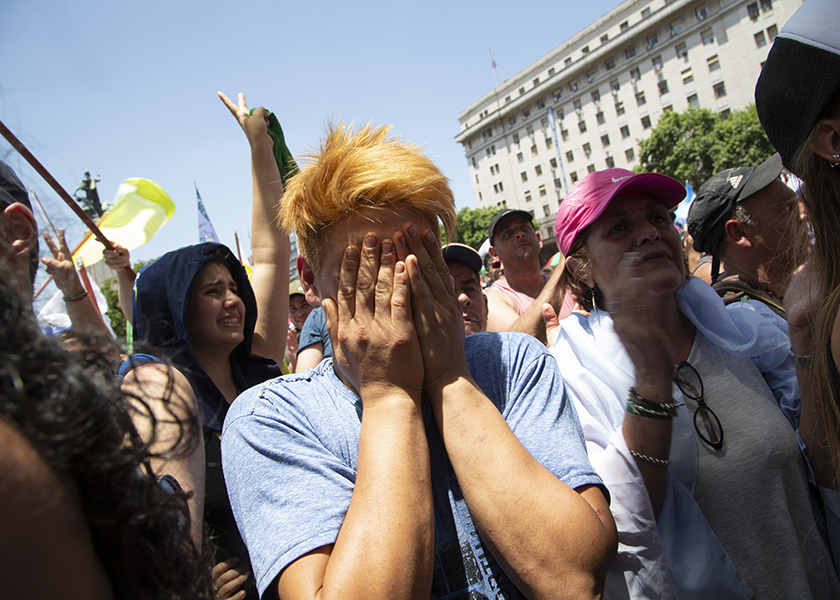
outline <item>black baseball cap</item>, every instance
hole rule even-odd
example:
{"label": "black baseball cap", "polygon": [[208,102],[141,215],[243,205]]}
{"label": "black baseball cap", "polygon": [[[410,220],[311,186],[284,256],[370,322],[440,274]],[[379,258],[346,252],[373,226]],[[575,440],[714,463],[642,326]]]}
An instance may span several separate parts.
{"label": "black baseball cap", "polygon": [[4,162],[0,160],[0,206],[8,206],[19,201],[31,210],[31,205],[27,191],[11,167]]}
{"label": "black baseball cap", "polygon": [[831,102],[840,92],[840,8],[836,0],[808,0],[800,6],[783,27],[774,41],[756,84],[755,97],[758,116],[770,142],[781,155],[783,164],[790,170],[795,155],[817,122],[824,114]]}
{"label": "black baseball cap", "polygon": [[744,201],[750,196],[763,189],[779,178],[783,167],[781,156],[776,154],[757,167],[741,167],[724,170],[714,175],[702,185],[690,206],[687,221],[688,232],[694,237],[693,248],[698,251],[713,254],[725,234],[725,224],[737,203]]}
{"label": "black baseball cap", "polygon": [[527,211],[516,209],[505,208],[494,216],[490,224],[488,234],[491,246],[493,243],[493,237],[495,228],[500,221],[505,218],[514,215],[523,217],[533,223],[533,216]]}
{"label": "black baseball cap", "polygon": [[443,246],[442,251],[445,262],[456,261],[462,262],[479,274],[483,266],[483,262],[478,252],[470,246],[459,243],[451,243]]}

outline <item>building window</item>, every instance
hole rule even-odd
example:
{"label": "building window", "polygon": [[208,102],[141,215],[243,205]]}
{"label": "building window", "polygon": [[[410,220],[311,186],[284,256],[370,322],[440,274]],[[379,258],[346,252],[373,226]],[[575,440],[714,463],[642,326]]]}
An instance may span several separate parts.
{"label": "building window", "polygon": [[488,128],[482,132],[483,137],[485,140],[491,137],[492,137],[492,128]]}
{"label": "building window", "polygon": [[682,80],[685,86],[686,85],[694,81],[693,73],[692,68],[688,68],[681,73]]}
{"label": "building window", "polygon": [[647,49],[652,49],[658,42],[658,37],[657,33],[654,33],[647,37]]}
{"label": "building window", "polygon": [[519,90],[519,94],[520,96],[525,94],[526,92],[525,88],[523,87],[522,86]]}
{"label": "building window", "polygon": [[538,109],[541,110],[545,108],[545,100],[541,98],[542,99],[538,99],[536,104]]}
{"label": "building window", "polygon": [[545,196],[546,194],[545,184],[539,186],[539,195],[541,196]]}
{"label": "building window", "polygon": [[646,102],[645,94],[643,91],[636,94],[637,106],[641,106],[647,103]]}
{"label": "building window", "polygon": [[625,49],[625,55],[628,60],[636,55],[635,46],[631,46]]}
{"label": "building window", "polygon": [[516,118],[515,116],[511,116],[510,118],[509,116],[509,126],[512,127],[516,122]]}
{"label": "building window", "polygon": [[483,197],[482,199],[482,193],[480,192],[478,193],[479,199],[479,201],[482,201]]}
{"label": "building window", "polygon": [[531,202],[532,198],[531,193],[530,191],[525,191],[524,195],[525,197],[525,201],[527,202]]}
{"label": "building window", "polygon": [[556,189],[561,189],[562,187],[561,180],[558,178],[557,177],[554,181],[555,190]]}
{"label": "building window", "polygon": [[561,120],[563,120],[565,115],[564,113],[564,109],[562,107],[558,109],[557,114],[557,118]]}
{"label": "building window", "polygon": [[568,141],[570,136],[568,130],[564,129],[561,129],[561,136],[563,141]]}
{"label": "building window", "polygon": [[778,34],[778,29],[776,25],[771,25],[767,30],[768,37],[770,42],[772,43],[774,41]]}
{"label": "building window", "polygon": [[658,87],[660,95],[662,95],[667,94],[669,90],[668,87],[667,80],[663,80],[663,81],[658,82]]}
{"label": "building window", "polygon": [[524,158],[523,153],[519,152],[518,154],[517,152],[517,159],[519,163],[523,163],[524,162]]}
{"label": "building window", "polygon": [[625,110],[623,102],[616,102],[615,107],[617,116],[621,116],[621,115],[625,114]]}
{"label": "building window", "polygon": [[553,141],[551,137],[546,137],[545,140],[546,148],[549,149],[553,147]]}
{"label": "building window", "polygon": [[557,168],[557,160],[556,158],[552,158],[551,160],[550,158],[550,164],[551,168]]}
{"label": "building window", "polygon": [[609,135],[607,134],[601,136],[601,140],[603,147],[607,147],[611,144],[610,143]]}
{"label": "building window", "polygon": [[723,82],[719,82],[713,86],[714,92],[716,98],[720,98],[726,96],[726,91],[725,86]]}
{"label": "building window", "polygon": [[608,71],[613,69],[614,67],[615,69],[615,61],[614,57],[609,57],[605,62],[605,66]]}
{"label": "building window", "polygon": [[759,10],[757,2],[754,2],[747,6],[749,18],[753,20],[757,20],[759,16]]}
{"label": "building window", "polygon": [[640,79],[640,70],[639,68],[635,68],[630,71],[630,77],[632,82],[638,82]]}
{"label": "building window", "polygon": [[702,44],[707,45],[714,43],[714,36],[712,28],[709,28],[701,32]]}
{"label": "building window", "polygon": [[641,12],[641,19],[645,19],[649,17],[651,13],[651,9],[649,7],[644,9]]}
{"label": "building window", "polygon": [[505,102],[506,104],[511,102],[512,100],[511,95],[510,97],[509,95],[505,97]]}
{"label": "building window", "polygon": [[529,116],[530,117],[531,112],[530,108],[526,108],[522,110],[523,116],[526,120]]}
{"label": "building window", "polygon": [[566,152],[566,159],[568,163],[570,163],[574,161],[574,159],[573,150],[572,152],[571,150]]}
{"label": "building window", "polygon": [[582,108],[582,104],[580,99],[577,99],[573,101],[573,106],[576,112],[580,112]]}
{"label": "building window", "polygon": [[615,167],[615,163],[613,158],[611,157],[607,157],[606,160],[606,167],[611,169]]}
{"label": "building window", "polygon": [[708,10],[706,6],[701,6],[696,9],[696,17],[698,21],[701,21],[705,19],[708,15]]}
{"label": "building window", "polygon": [[594,164],[591,164],[587,166],[587,169],[588,173],[592,173],[596,170]]}
{"label": "building window", "polygon": [[720,69],[720,63],[717,54],[707,59],[708,68],[710,72]]}
{"label": "building window", "polygon": [[573,81],[569,83],[569,87],[571,92],[576,92],[578,88],[578,83],[577,81]]}
{"label": "building window", "polygon": [[587,72],[586,75],[587,82],[591,83],[595,80],[596,76],[596,70],[594,69]]}
{"label": "building window", "polygon": [[620,128],[620,132],[623,139],[625,139],[630,136],[629,126],[625,125]]}
{"label": "building window", "polygon": [[566,67],[570,66],[572,63],[572,59],[571,57],[567,57],[565,60],[565,63],[564,63]]}
{"label": "building window", "polygon": [[670,36],[674,36],[678,34],[683,28],[683,24],[682,19],[677,19],[673,20],[670,24]]}
{"label": "building window", "polygon": [[542,174],[542,169],[541,165],[536,165],[535,168],[535,172],[537,176],[541,176]]}
{"label": "building window", "polygon": [[728,119],[731,113],[730,109],[725,109],[719,113],[720,118],[724,121]]}
{"label": "building window", "polygon": [[553,96],[554,102],[558,102],[561,98],[562,94],[560,89],[556,89],[555,91],[554,89]]}
{"label": "building window", "polygon": [[584,120],[582,120],[578,122],[580,134],[581,133],[585,133],[587,130],[587,128]]}
{"label": "building window", "polygon": [[533,136],[534,132],[534,128],[533,125],[529,125],[526,127],[526,131],[527,135],[532,136]]}
{"label": "building window", "polygon": [[633,150],[632,148],[625,151],[625,155],[627,162],[632,162],[635,160],[635,156],[634,149]]}
{"label": "building window", "polygon": [[641,118],[641,122],[643,129],[647,129],[651,127],[651,120],[649,116],[645,116]]}
{"label": "building window", "polygon": [[475,168],[477,167],[475,157],[471,157],[472,166]]}
{"label": "building window", "polygon": [[760,48],[766,45],[766,39],[763,31],[760,31],[754,35],[755,42],[757,47]]}
{"label": "building window", "polygon": [[[549,215],[550,217],[550,209],[548,205],[543,205],[544,216],[548,217]],[[545,195],[545,191],[543,188],[541,191],[541,195]]]}
{"label": "building window", "polygon": [[687,63],[688,59],[688,54],[687,47],[686,43],[681,43],[676,46],[675,50],[676,52],[677,58],[683,58]]}
{"label": "building window", "polygon": [[599,111],[596,115],[596,119],[599,125],[600,124],[604,124],[605,122],[605,116],[603,112]]}
{"label": "building window", "polygon": [[481,183],[479,181],[479,176],[477,173],[475,176],[475,180],[476,184],[477,184]]}
{"label": "building window", "polygon": [[620,84],[618,79],[615,79],[610,82],[610,87],[611,91],[616,92],[620,90]]}
{"label": "building window", "polygon": [[600,43],[603,44],[607,43],[609,39],[609,38],[608,34],[605,34],[600,37]]}
{"label": "building window", "polygon": [[520,141],[520,137],[518,132],[516,133],[514,133],[512,137],[514,143],[518,145]]}
{"label": "building window", "polygon": [[527,172],[523,171],[520,175],[521,175],[521,179],[523,183],[528,181],[528,177]]}
{"label": "building window", "polygon": [[600,91],[597,89],[591,92],[591,98],[594,103],[598,103],[600,100]]}
{"label": "building window", "polygon": [[542,118],[540,123],[542,129],[546,129],[548,126],[548,120],[545,116],[544,118]]}
{"label": "building window", "polygon": [[574,171],[570,173],[570,179],[573,185],[574,184],[578,181],[578,175],[576,171]]}
{"label": "building window", "polygon": [[772,0],[761,0],[761,7],[762,11],[766,12],[772,10]]}
{"label": "building window", "polygon": [[625,21],[620,24],[620,32],[622,32],[622,33],[628,30],[629,29],[629,25],[628,21]]}
{"label": "building window", "polygon": [[695,108],[700,106],[697,94],[691,94],[687,99],[687,100],[689,107],[691,107]]}
{"label": "building window", "polygon": [[651,60],[653,67],[657,72],[662,70],[663,66],[663,62],[662,57],[661,55],[658,55]]}
{"label": "building window", "polygon": [[582,54],[584,54],[584,55],[589,53],[589,45],[585,46],[581,49]]}
{"label": "building window", "polygon": [[540,83],[540,79],[538,78],[534,78],[532,84],[533,82],[533,87],[537,87]]}
{"label": "building window", "polygon": [[538,150],[536,145],[532,145],[531,148],[531,155],[533,156],[537,156],[538,154]]}
{"label": "building window", "polygon": [[498,194],[500,190],[499,189],[499,184],[495,184],[493,185],[494,193]]}
{"label": "building window", "polygon": [[672,105],[668,105],[663,107],[663,113],[666,112],[673,112],[673,107]]}
{"label": "building window", "polygon": [[591,154],[591,148],[589,143],[584,143],[586,144],[583,144],[582,148],[586,156],[589,157]]}

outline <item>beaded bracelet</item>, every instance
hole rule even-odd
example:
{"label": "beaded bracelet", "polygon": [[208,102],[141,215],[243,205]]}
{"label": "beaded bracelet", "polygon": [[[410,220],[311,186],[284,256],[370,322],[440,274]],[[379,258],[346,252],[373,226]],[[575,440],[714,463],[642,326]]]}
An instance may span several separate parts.
{"label": "beaded bracelet", "polygon": [[671,417],[675,417],[677,407],[683,405],[682,403],[678,404],[674,402],[668,403],[657,403],[647,399],[638,394],[632,386],[629,390],[629,400],[637,404],[645,406],[658,412],[664,412]]}
{"label": "beaded bracelet", "polygon": [[629,450],[630,454],[635,458],[651,463],[658,466],[667,467],[670,465],[671,461],[670,459],[661,459],[642,454],[633,450]]}
{"label": "beaded bracelet", "polygon": [[80,293],[70,297],[64,296],[63,298],[64,302],[79,302],[85,299],[88,295],[87,291],[83,291]]}

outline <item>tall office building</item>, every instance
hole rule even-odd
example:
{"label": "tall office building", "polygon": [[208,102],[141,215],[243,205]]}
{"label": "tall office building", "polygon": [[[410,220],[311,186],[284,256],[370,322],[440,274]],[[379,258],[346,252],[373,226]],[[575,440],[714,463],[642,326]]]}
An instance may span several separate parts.
{"label": "tall office building", "polygon": [[477,207],[514,207],[532,212],[546,245],[555,247],[553,231],[554,219],[559,203],[574,183],[591,171],[614,167],[632,168],[638,163],[638,139],[647,138],[663,112],[699,106],[724,115],[753,103],[754,85],[776,34],[803,0],[628,0],[469,106],[458,115],[462,131],[455,137],[465,150]]}

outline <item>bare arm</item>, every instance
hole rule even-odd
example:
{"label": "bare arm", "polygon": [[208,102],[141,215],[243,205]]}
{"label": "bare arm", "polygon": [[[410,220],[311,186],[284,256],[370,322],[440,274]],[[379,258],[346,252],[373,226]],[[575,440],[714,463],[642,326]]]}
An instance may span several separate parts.
{"label": "bare arm", "polygon": [[555,268],[552,274],[539,295],[523,314],[509,327],[507,331],[515,331],[525,333],[535,337],[545,344],[547,343],[547,332],[543,306],[548,303],[554,310],[555,314],[559,314],[564,301],[565,288],[561,283],[561,277],[565,267],[565,261],[561,260]]}
{"label": "bare arm", "polygon": [[512,301],[507,295],[491,286],[485,289],[484,291],[488,304],[488,314],[487,331],[496,332],[508,331],[519,318]]}
{"label": "bare arm", "polygon": [[300,351],[297,356],[297,360],[295,369],[295,373],[300,373],[311,369],[318,365],[323,359],[323,343],[317,342]]}
{"label": "bare arm", "polygon": [[118,284],[118,298],[121,310],[127,321],[131,324],[132,316],[132,306],[134,278],[125,268],[130,266],[130,252],[119,244],[113,243],[113,250],[103,249],[103,258],[107,266],[116,272]]}
{"label": "bare arm", "polygon": [[349,247],[343,262],[337,300],[325,299],[324,306],[333,342],[337,369],[340,379],[359,392],[363,405],[357,472],[351,502],[335,543],[315,550],[294,561],[280,574],[277,587],[280,598],[291,600],[319,598],[400,599],[427,599],[431,591],[434,531],[428,447],[421,412],[422,369],[415,368],[422,361],[411,318],[408,277],[395,258],[392,241],[386,240],[381,244],[370,234],[361,252],[355,246]]}
{"label": "bare arm", "polygon": [[[156,457],[150,461],[155,475],[171,474],[178,482],[183,490],[192,494],[188,501],[191,520],[192,538],[199,552],[202,547],[203,516],[205,483],[205,459],[198,403],[186,378],[176,369],[156,363],[138,366],[126,375],[121,386],[122,391],[130,396],[143,400],[149,409],[136,402],[139,409],[134,418],[134,424],[142,438],[147,441],[155,439],[150,448],[151,452],[162,455],[172,452],[172,458]],[[185,447],[185,435],[191,429],[197,438],[193,447]]]}
{"label": "bare arm", "polygon": [[284,190],[279,170],[272,151],[273,143],[267,132],[265,110],[260,106],[250,116],[243,93],[238,95],[238,106],[219,91],[219,96],[240,124],[250,144],[253,190],[252,223],[252,251],[254,263],[251,282],[258,306],[258,318],[255,329],[252,351],[256,354],[271,358],[279,364],[283,363],[288,319],[288,274],[290,255],[289,237],[277,224],[277,207]]}
{"label": "bare arm", "polygon": [[468,369],[464,349],[464,332],[447,268],[431,232],[424,232],[422,239],[413,237],[406,228],[405,234],[411,254],[406,261],[411,280],[415,324],[423,353],[424,385],[449,457],[473,519],[484,540],[511,579],[531,598],[575,598],[596,597],[601,594],[607,570],[616,551],[616,529],[606,502],[599,489],[586,486],[574,491],[559,480],[533,457],[515,436],[499,411],[477,386]]}

